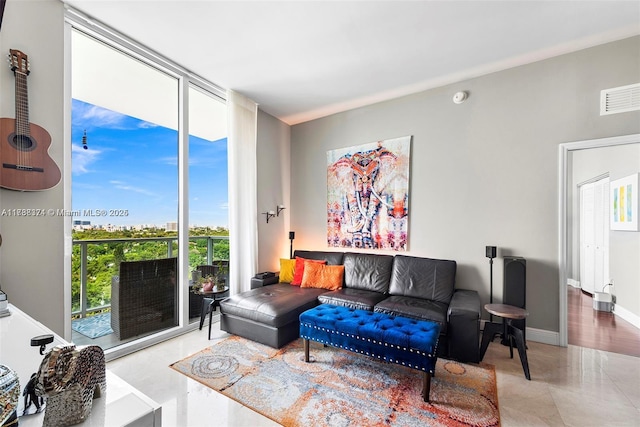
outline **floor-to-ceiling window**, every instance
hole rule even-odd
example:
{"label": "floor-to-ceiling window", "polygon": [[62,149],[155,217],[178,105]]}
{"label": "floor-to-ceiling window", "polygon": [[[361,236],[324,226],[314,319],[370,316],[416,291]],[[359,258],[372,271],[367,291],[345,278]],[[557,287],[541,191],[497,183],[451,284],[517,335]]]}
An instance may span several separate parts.
{"label": "floor-to-ceiling window", "polygon": [[[162,331],[177,331],[197,318],[188,278],[197,266],[228,261],[226,110],[221,91],[190,75],[178,66],[134,46],[128,41],[124,44],[110,31],[94,31],[71,21],[72,163],[71,206],[73,231],[72,276],[72,327],[74,342],[97,344],[106,349],[145,337],[162,335]],[[179,150],[184,134],[188,135],[188,150]],[[181,248],[188,248],[188,261],[183,262],[180,256]],[[181,206],[187,206],[187,215],[180,215]],[[189,108],[180,108],[181,100],[186,102]]]}
{"label": "floor-to-ceiling window", "polygon": [[189,189],[189,267],[193,285],[189,292],[190,301],[189,305],[190,319],[196,320],[201,312],[202,296],[196,293],[201,280],[213,275],[214,280],[223,286],[228,280],[229,253],[228,226],[228,180],[226,124],[226,106],[223,100],[214,94],[196,85],[191,84],[188,89],[189,109],[189,159],[188,163]]}

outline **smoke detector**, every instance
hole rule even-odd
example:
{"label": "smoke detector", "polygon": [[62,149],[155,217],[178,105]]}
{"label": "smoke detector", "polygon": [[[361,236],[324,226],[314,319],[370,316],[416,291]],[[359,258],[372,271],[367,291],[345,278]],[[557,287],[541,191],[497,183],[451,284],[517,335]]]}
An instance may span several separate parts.
{"label": "smoke detector", "polygon": [[453,102],[456,104],[460,104],[464,102],[468,97],[468,93],[465,91],[460,91],[456,93],[455,93],[453,97]]}

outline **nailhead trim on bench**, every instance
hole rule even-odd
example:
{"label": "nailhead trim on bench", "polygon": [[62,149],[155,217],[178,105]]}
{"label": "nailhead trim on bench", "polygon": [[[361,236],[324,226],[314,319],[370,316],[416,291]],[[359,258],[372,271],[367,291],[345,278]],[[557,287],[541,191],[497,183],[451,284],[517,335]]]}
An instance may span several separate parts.
{"label": "nailhead trim on bench", "polygon": [[[345,336],[363,341],[371,342],[378,345],[383,345],[388,347],[401,349],[404,351],[415,352],[420,355],[428,357],[433,357],[433,354],[416,349],[399,346],[380,341],[373,340],[369,338],[365,338],[352,334],[332,330],[322,327],[318,327],[308,323],[304,323],[302,325],[315,329],[334,334]],[[340,345],[336,345],[331,342],[301,335],[300,337],[304,339],[310,339],[319,343],[329,345],[351,351],[357,353],[365,354],[368,356],[375,357],[389,362],[403,365],[415,369],[426,371],[426,369],[403,362],[400,362],[392,358],[374,353],[366,352],[362,350],[357,350],[352,347],[347,347]],[[437,341],[434,350],[434,355],[437,348]],[[434,373],[432,369],[430,373]]]}

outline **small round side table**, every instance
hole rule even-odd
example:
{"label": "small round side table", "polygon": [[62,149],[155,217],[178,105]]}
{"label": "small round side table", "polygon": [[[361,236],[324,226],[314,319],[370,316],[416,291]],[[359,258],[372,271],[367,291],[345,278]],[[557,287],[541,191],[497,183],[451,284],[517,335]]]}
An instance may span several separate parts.
{"label": "small round side table", "polygon": [[203,297],[200,322],[199,329],[202,329],[206,316],[209,315],[209,324],[208,339],[211,340],[212,316],[214,312],[222,299],[229,295],[224,295],[229,291],[229,287],[227,284],[221,288],[210,291],[202,291],[204,290],[193,291],[198,295],[204,296]]}
{"label": "small round side table", "polygon": [[513,358],[513,342],[515,342],[526,379],[531,380],[530,375],[526,350],[526,345],[524,341],[523,331],[511,324],[512,320],[516,320],[525,319],[529,313],[525,310],[515,306],[504,304],[486,304],[484,307],[487,312],[503,319],[503,323],[486,322],[484,328],[480,353],[480,360],[482,360],[489,344],[497,334],[504,334],[504,338],[509,341],[510,357]]}

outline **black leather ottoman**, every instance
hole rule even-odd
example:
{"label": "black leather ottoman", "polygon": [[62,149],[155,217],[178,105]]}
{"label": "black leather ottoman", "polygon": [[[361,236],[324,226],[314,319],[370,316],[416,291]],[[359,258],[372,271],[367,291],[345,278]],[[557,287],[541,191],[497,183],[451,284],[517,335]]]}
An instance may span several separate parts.
{"label": "black leather ottoman", "polygon": [[299,314],[319,304],[317,297],[327,291],[326,289],[310,288],[302,288],[283,283],[257,288],[230,297],[220,302],[220,326],[221,330],[276,348],[279,348],[299,337]]}

